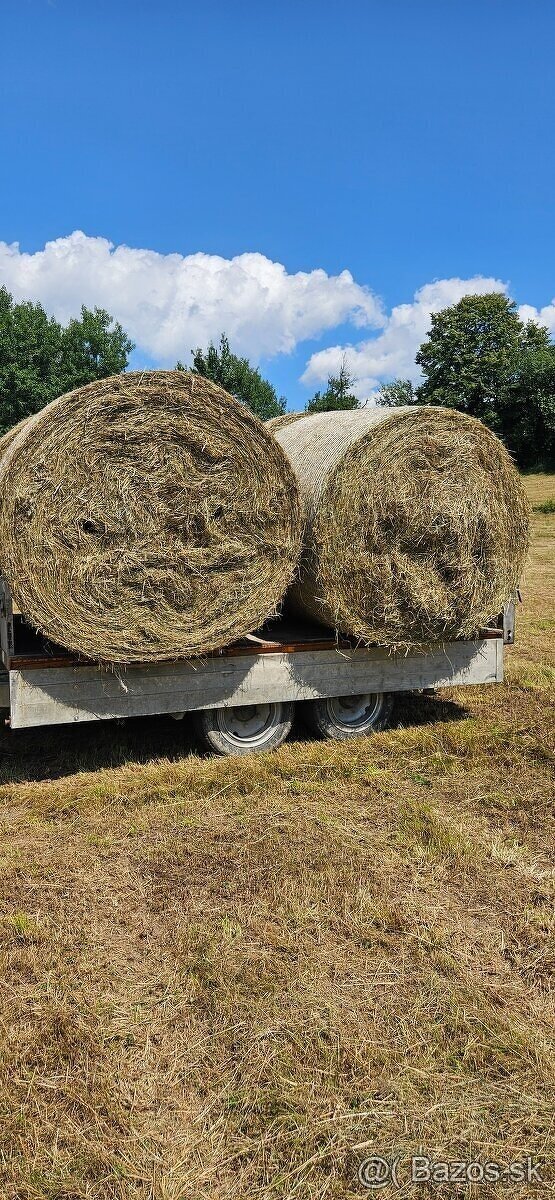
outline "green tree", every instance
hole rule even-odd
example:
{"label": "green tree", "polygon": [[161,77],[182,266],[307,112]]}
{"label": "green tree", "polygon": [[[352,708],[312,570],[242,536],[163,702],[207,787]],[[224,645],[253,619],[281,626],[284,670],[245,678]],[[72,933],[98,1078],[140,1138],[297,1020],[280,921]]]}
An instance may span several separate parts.
{"label": "green tree", "polygon": [[108,312],[96,307],[91,311],[84,306],[81,310],[81,319],[72,319],[62,333],[62,359],[65,390],[81,386],[96,379],[105,378],[125,370],[134,345],[128,337],[119,322],[115,322]]}
{"label": "green tree", "polygon": [[4,433],[21,420],[41,409],[54,398],[72,388],[123,370],[127,364],[129,354],[133,346],[120,326],[102,310],[82,310],[80,320],[72,320],[66,328],[53,318],[48,316],[41,305],[29,302],[15,303],[6,288],[0,288],[0,433]]}
{"label": "green tree", "polygon": [[522,357],[517,374],[506,390],[503,400],[503,427],[501,434],[521,467],[527,469],[544,467],[549,469],[555,467],[555,345],[550,344],[534,349],[529,349]]}
{"label": "green tree", "polygon": [[397,379],[385,384],[382,384],[378,392],[377,403],[381,406],[394,407],[418,404],[419,402],[417,393],[411,381],[407,379]]}
{"label": "green tree", "polygon": [[354,380],[348,370],[345,356],[344,354],[338,376],[329,375],[326,390],[322,393],[316,392],[305,408],[306,413],[316,413],[337,410],[347,410],[359,408],[361,403],[352,392]]}
{"label": "green tree", "polygon": [[[199,348],[193,353],[193,371],[215,382],[244,404],[262,420],[283,414],[286,406],[285,398],[279,399],[273,386],[262,377],[258,369],[252,367],[246,358],[240,358],[231,352],[227,337],[222,333],[218,349],[211,342],[206,352]],[[175,369],[184,369],[182,364],[178,362]]]}
{"label": "green tree", "polygon": [[423,384],[416,390],[418,403],[453,407],[481,419],[501,437],[522,467],[553,463],[555,435],[555,349],[546,330],[532,322],[521,322],[514,303],[500,293],[465,297],[457,304],[433,315],[430,333],[415,357],[424,374]]}

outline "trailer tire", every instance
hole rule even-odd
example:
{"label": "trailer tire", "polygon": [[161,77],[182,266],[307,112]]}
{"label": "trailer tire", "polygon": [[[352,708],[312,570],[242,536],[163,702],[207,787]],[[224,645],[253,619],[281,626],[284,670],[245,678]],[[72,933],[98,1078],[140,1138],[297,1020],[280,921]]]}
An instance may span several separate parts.
{"label": "trailer tire", "polygon": [[393,707],[393,695],[389,693],[369,693],[352,696],[332,697],[321,700],[307,701],[303,706],[303,716],[309,728],[321,738],[340,740],[345,740],[366,735],[383,730],[389,724]]}
{"label": "trailer tire", "polygon": [[264,750],[276,748],[286,740],[293,724],[294,706],[293,702],[277,702],[268,704],[250,705],[228,708],[219,708],[199,711],[193,714],[193,722],[196,734],[206,749],[221,755],[241,755]]}

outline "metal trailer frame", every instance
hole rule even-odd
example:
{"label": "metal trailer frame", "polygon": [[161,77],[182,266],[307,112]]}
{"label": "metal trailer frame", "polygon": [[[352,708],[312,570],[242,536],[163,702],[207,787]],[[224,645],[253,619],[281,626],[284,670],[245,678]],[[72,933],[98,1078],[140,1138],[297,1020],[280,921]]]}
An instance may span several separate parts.
{"label": "metal trailer frame", "polygon": [[72,655],[34,635],[14,608],[9,587],[0,576],[0,649],[4,673],[0,683],[0,707],[6,711],[6,722],[13,729],[91,721],[166,714],[180,715],[192,711],[288,701],[313,700],[378,692],[399,692],[496,683],[503,680],[503,646],[514,641],[514,602],[508,604],[492,626],[480,631],[476,639],[430,645],[424,651],[399,654],[380,648],[364,648],[347,639],[338,639],[316,626],[296,626],[277,620],[259,632],[225,649],[202,658],[151,664],[103,667]]}

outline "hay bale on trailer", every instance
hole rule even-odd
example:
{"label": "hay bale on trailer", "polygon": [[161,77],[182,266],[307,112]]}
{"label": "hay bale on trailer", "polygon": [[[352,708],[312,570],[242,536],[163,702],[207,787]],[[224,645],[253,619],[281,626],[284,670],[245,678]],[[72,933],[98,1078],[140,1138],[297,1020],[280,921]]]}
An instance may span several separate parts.
{"label": "hay bale on trailer", "polygon": [[196,375],[180,371],[131,373],[92,383],[58,399],[0,440],[0,565],[22,614],[48,638],[90,658],[111,662],[152,661],[198,654],[220,647],[255,629],[274,611],[296,568],[300,545],[300,512],[294,476],[281,448],[256,417],[216,385]]}
{"label": "hay bale on trailer", "polygon": [[296,476],[304,508],[305,532],[300,578],[289,595],[296,609],[367,643],[410,647],[444,639],[468,637],[500,610],[518,584],[528,546],[528,505],[517,473],[504,446],[481,422],[449,409],[426,407],[387,408],[327,412],[275,426],[272,432],[286,452]]}

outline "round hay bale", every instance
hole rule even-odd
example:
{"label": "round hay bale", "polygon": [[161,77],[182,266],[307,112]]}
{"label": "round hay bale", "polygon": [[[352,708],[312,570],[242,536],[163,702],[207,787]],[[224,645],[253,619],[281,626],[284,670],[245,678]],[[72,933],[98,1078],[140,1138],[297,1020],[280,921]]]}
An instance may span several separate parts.
{"label": "round hay bale", "polygon": [[314,415],[273,430],[295,472],[304,508],[305,532],[299,581],[289,594],[296,609],[365,643],[404,647],[470,636],[500,610],[518,584],[528,546],[528,505],[517,473],[503,444],[481,422],[449,409],[427,407],[373,408]]}
{"label": "round hay bale", "polygon": [[307,414],[303,412],[290,412],[268,419],[265,423],[266,427],[275,432],[276,429],[282,428],[294,421],[304,418]]}
{"label": "round hay bale", "polygon": [[48,638],[84,656],[109,662],[153,661],[200,654],[223,646],[258,627],[276,608],[294,572],[300,551],[300,511],[293,473],[281,448],[256,417],[223,390],[200,376],[180,371],[131,373],[96,382],[59,398],[0,442],[0,565],[22,614]]}

